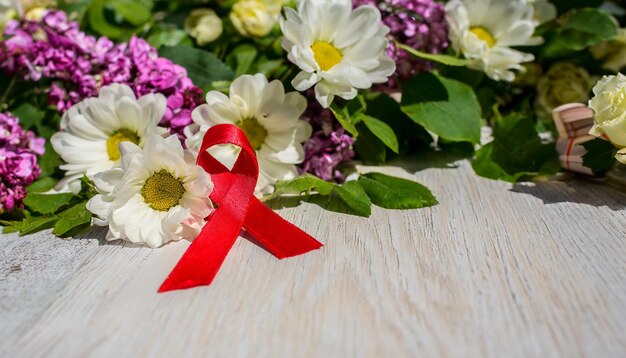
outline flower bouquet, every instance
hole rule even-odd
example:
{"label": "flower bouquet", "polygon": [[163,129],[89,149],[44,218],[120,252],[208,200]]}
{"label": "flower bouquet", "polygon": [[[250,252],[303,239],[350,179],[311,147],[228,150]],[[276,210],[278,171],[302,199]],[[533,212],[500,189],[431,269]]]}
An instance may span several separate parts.
{"label": "flower bouquet", "polygon": [[405,157],[423,158],[430,153],[452,152],[471,161],[477,175],[511,182],[550,177],[565,169],[599,177],[617,177],[615,159],[625,163],[626,78],[618,73],[626,64],[625,10],[618,2],[553,0],[302,0],[296,1],[262,0],[186,1],[146,0],[0,1],[0,127],[0,210],[5,233],[18,232],[24,235],[51,228],[58,237],[72,237],[95,225],[108,227],[107,240],[124,240],[155,248],[176,240],[194,241],[161,289],[165,291],[210,283],[242,227],[279,259],[318,249],[321,244],[268,209],[281,200],[307,201],[344,214],[370,216],[372,205],[394,210],[422,208],[438,204],[432,193],[422,184],[374,172],[362,173],[358,164],[383,165]]}

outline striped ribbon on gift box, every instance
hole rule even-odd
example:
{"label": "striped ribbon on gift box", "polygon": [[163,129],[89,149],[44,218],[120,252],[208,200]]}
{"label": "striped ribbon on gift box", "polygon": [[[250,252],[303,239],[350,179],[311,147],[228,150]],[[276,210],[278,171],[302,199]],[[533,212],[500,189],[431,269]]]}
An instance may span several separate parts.
{"label": "striped ribbon on gift box", "polygon": [[596,137],[589,135],[589,131],[592,127],[594,123],[593,111],[583,104],[577,103],[572,103],[563,105],[553,110],[553,117],[559,136],[557,140],[556,147],[562,168],[575,172],[587,175],[594,175],[593,171],[583,165],[583,157],[586,153],[586,149],[582,145]]}

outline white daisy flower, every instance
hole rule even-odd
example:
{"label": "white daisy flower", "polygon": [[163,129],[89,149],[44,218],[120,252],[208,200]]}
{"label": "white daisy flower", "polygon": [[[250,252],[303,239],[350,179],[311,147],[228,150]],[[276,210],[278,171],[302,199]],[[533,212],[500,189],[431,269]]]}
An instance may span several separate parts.
{"label": "white daisy flower", "polygon": [[390,29],[380,23],[381,17],[379,10],[372,6],[361,6],[353,11],[351,0],[301,0],[298,5],[298,9],[284,8],[286,18],[281,18],[280,24],[284,37],[281,45],[288,53],[288,59],[302,70],[292,81],[292,85],[299,91],[304,91],[315,85],[316,98],[324,108],[329,108],[335,96],[349,100],[355,98],[358,89],[368,89],[375,83],[384,83],[395,71],[395,62],[385,55],[388,42],[385,36]]}
{"label": "white daisy flower", "polygon": [[544,41],[541,37],[532,37],[537,23],[534,17],[534,11],[532,5],[525,0],[452,0],[446,4],[446,18],[449,25],[449,35],[454,49],[464,55],[469,61],[469,67],[484,72],[491,78],[495,80],[514,81],[515,75],[514,70],[523,70],[521,63],[533,61],[534,55],[512,49],[511,46],[526,46],[539,45]]}
{"label": "white daisy flower", "polygon": [[[194,154],[199,151],[203,138],[209,128],[219,124],[235,124],[245,133],[257,155],[260,173],[256,188],[256,195],[273,192],[272,185],[279,180],[290,180],[298,175],[296,165],[304,160],[304,150],[302,145],[312,134],[312,127],[300,117],[307,108],[307,100],[297,92],[285,93],[283,85],[278,79],[270,82],[261,74],[240,76],[230,86],[230,97],[216,91],[209,92],[206,97],[206,104],[201,105],[192,112],[192,118],[195,124],[186,129],[187,140],[186,145]],[[212,155],[230,169],[237,157],[240,148],[230,145],[214,147],[208,150]]]}
{"label": "white daisy flower", "polygon": [[195,157],[183,149],[177,136],[171,136],[165,139],[157,135],[148,138],[143,149],[135,144],[127,141],[120,144],[121,166],[95,175],[94,183],[99,193],[88,202],[87,207],[95,216],[94,223],[101,226],[109,226],[107,240],[123,239],[138,244],[146,244],[153,248],[161,246],[168,242],[183,239],[193,240],[204,226],[206,217],[211,213],[212,206],[209,196],[213,187],[209,174],[195,164]]}
{"label": "white daisy flower", "polygon": [[101,88],[98,97],[88,98],[70,108],[64,115],[61,122],[61,131],[54,134],[51,138],[51,143],[54,149],[65,162],[60,168],[66,171],[65,183],[70,183],[85,175],[91,179],[95,174],[120,166],[120,152],[117,146],[122,142],[128,141],[143,146],[145,138],[155,134],[164,134],[168,130],[157,126],[164,114],[167,106],[165,97],[160,94],[148,94],[137,100],[131,88],[127,85],[114,84]]}

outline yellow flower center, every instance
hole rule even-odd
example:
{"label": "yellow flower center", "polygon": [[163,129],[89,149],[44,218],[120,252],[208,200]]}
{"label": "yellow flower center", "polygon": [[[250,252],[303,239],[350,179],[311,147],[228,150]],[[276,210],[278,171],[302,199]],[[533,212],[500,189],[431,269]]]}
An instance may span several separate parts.
{"label": "yellow flower center", "polygon": [[181,181],[166,170],[162,170],[159,172],[155,173],[147,179],[141,190],[141,194],[143,197],[145,202],[153,209],[159,211],[167,211],[171,208],[177,206],[185,191],[183,184]]}
{"label": "yellow flower center", "polygon": [[340,51],[331,44],[327,42],[323,41],[315,41],[311,47],[312,51],[313,51],[315,60],[323,71],[328,71],[333,67],[341,62],[343,57]]}
{"label": "yellow flower center", "polygon": [[127,129],[122,128],[112,134],[109,138],[106,143],[107,149],[107,153],[111,161],[115,161],[120,159],[121,155],[119,149],[119,143],[127,141],[137,144],[139,143],[139,136],[135,133]]}
{"label": "yellow flower center", "polygon": [[248,119],[244,119],[236,123],[236,124],[246,135],[253,149],[257,150],[261,148],[264,143],[267,136],[267,130],[258,122],[256,118],[250,118]]}
{"label": "yellow flower center", "polygon": [[484,41],[491,49],[496,43],[496,41],[492,34],[485,28],[480,26],[470,27],[470,32],[471,32],[475,35],[481,40]]}

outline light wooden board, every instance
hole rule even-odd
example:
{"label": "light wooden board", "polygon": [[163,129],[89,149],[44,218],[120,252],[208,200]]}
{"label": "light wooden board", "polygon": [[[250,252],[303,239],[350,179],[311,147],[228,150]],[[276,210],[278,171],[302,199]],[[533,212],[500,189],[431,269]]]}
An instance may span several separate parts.
{"label": "light wooden board", "polygon": [[431,188],[442,204],[432,208],[412,211],[390,211],[375,209],[370,220],[328,212],[308,203],[279,213],[326,244],[325,248],[303,256],[279,261],[245,239],[238,240],[212,286],[156,295],[157,289],[189,244],[176,243],[158,250],[102,241],[103,230],[66,242],[46,233],[22,238],[12,235],[0,236],[0,357],[177,357],[182,356],[253,357],[423,357],[446,356],[495,357],[625,357],[626,349],[626,195],[589,181],[557,182],[513,186],[476,177],[466,161],[457,168],[424,169],[419,165],[404,165],[411,175],[399,168],[385,170],[390,173],[415,178]]}

